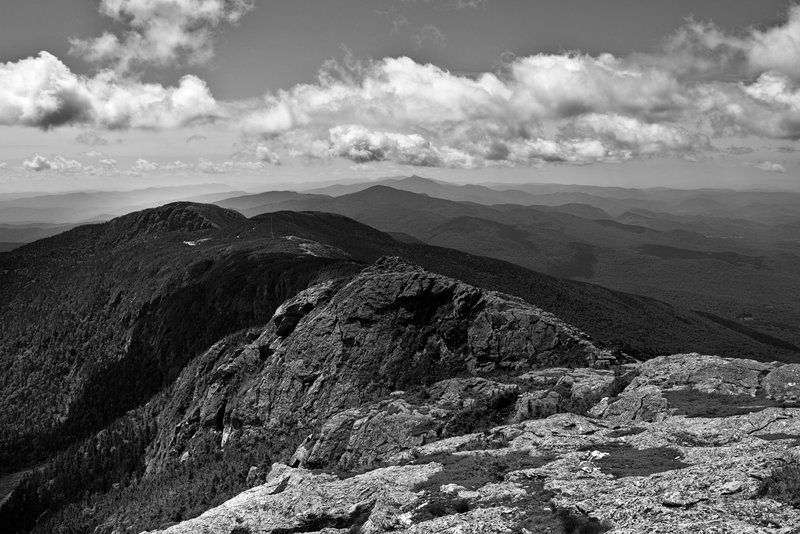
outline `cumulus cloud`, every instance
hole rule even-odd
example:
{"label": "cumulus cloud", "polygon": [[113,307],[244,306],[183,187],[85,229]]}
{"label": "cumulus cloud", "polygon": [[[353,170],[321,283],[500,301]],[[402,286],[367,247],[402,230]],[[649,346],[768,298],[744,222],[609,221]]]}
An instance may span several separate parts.
{"label": "cumulus cloud", "polygon": [[778,163],[767,161],[761,161],[751,165],[755,168],[766,172],[785,173],[786,169],[783,165]]}
{"label": "cumulus cloud", "polygon": [[800,81],[800,5],[794,5],[787,10],[787,20],[783,24],[762,30],[752,28],[740,34],[729,33],[710,22],[690,20],[669,38],[665,47],[666,54],[642,56],[684,75],[698,77],[726,77],[739,79],[756,77],[766,72],[778,73],[796,82]]}
{"label": "cumulus cloud", "polygon": [[494,120],[514,124],[529,123],[548,118],[568,118],[591,112],[636,114],[653,118],[664,117],[685,107],[689,100],[677,82],[667,74],[657,71],[639,71],[628,68],[620,61],[608,55],[598,58],[571,54],[567,55],[538,55],[518,59],[508,66],[508,74],[502,79],[494,73],[486,73],[474,78],[456,75],[430,64],[419,64],[407,57],[387,58],[368,66],[357,83],[345,80],[323,78],[319,84],[305,84],[266,97],[263,107],[250,114],[246,123],[253,131],[270,135],[313,124],[330,126],[344,122],[358,123],[367,126],[422,126],[476,120]]}
{"label": "cumulus cloud", "polygon": [[800,65],[800,50],[794,49],[800,12],[799,6],[789,9],[787,22],[772,28],[732,35],[711,24],[690,21],[667,42],[662,53],[619,57],[608,54],[593,56],[581,53],[538,54],[510,59],[497,71],[471,76],[456,74],[430,64],[420,64],[407,57],[389,58],[356,64],[349,58],[344,66],[332,61],[315,82],[266,95],[261,105],[254,106],[240,119],[245,130],[284,147],[289,154],[307,157],[343,157],[359,163],[388,160],[416,165],[468,166],[495,164],[536,164],[542,161],[574,162],[622,161],[638,157],[670,154],[697,161],[703,151],[713,150],[713,137],[756,135],[773,139],[800,139],[800,91],[793,65]]}
{"label": "cumulus cloud", "polygon": [[78,161],[60,155],[46,156],[37,153],[22,162],[22,167],[25,169],[38,172],[51,170],[63,173],[90,172],[94,172],[94,167],[89,165],[85,165]]}
{"label": "cumulus cloud", "polygon": [[129,28],[121,37],[107,32],[96,38],[71,40],[71,52],[80,55],[93,62],[111,65],[118,71],[125,72],[137,66],[149,64],[165,66],[184,60],[191,65],[203,64],[212,58],[215,31],[223,24],[235,24],[254,7],[254,0],[101,0],[100,13]]}
{"label": "cumulus cloud", "polygon": [[[748,30],[735,35],[709,23],[690,21],[666,42],[661,52],[620,57],[569,52],[508,58],[496,71],[467,76],[401,56],[358,62],[348,53],[343,61],[327,61],[314,83],[301,84],[245,102],[217,102],[203,80],[187,75],[175,86],[145,83],[123,73],[132,65],[206,57],[218,27],[238,21],[253,5],[252,0],[102,0],[102,12],[132,29],[128,34],[78,42],[74,46],[109,51],[96,57],[117,67],[91,76],[78,76],[49,53],[0,66],[0,124],[52,128],[71,123],[97,129],[134,128],[154,129],[179,127],[205,121],[226,121],[251,140],[227,162],[202,161],[156,165],[161,170],[194,169],[209,173],[281,164],[280,154],[313,159],[341,157],[359,164],[384,161],[420,166],[473,167],[487,165],[538,165],[544,162],[586,163],[624,161],[666,154],[697,161],[718,137],[754,135],[772,139],[800,140],[800,5],[788,9],[786,21],[771,28]],[[437,41],[436,27],[420,34],[420,45]],[[474,7],[482,3],[466,1],[462,7]],[[195,135],[185,140],[192,143],[203,138]],[[85,144],[100,143],[86,136]]]}
{"label": "cumulus cloud", "polygon": [[255,149],[255,155],[259,161],[267,163],[273,165],[279,165],[281,161],[279,155],[272,151],[268,145],[259,143]]}
{"label": "cumulus cloud", "polygon": [[[674,77],[654,69],[637,69],[608,54],[597,58],[579,54],[529,56],[513,60],[502,74],[486,73],[474,78],[453,74],[430,64],[422,65],[406,57],[384,59],[356,69],[358,77],[321,76],[319,84],[306,84],[265,97],[264,105],[244,118],[248,130],[287,144],[290,153],[313,157],[342,156],[358,163],[389,160],[412,165],[472,167],[487,162],[529,163],[539,161],[591,162],[624,160],[641,155],[690,152],[710,146],[708,139],[678,126],[657,122],[680,118],[693,99]],[[533,135],[542,121],[560,121],[562,125],[558,139]]]}
{"label": "cumulus cloud", "polygon": [[[0,124],[34,126],[46,129],[68,124],[86,124],[106,128],[170,128],[208,119],[219,114],[220,110],[204,81],[194,76],[184,76],[176,87],[167,87],[157,84],[147,84],[120,77],[107,70],[93,77],[75,75],[57,57],[42,51],[38,56],[24,59],[16,62],[0,63]],[[87,132],[78,136],[80,141],[97,142],[99,137]]]}
{"label": "cumulus cloud", "polygon": [[445,146],[436,146],[420,135],[373,131],[359,125],[336,126],[329,131],[328,143],[330,155],[346,158],[358,163],[389,160],[408,165],[424,166],[469,167],[474,166],[474,159],[464,152]]}
{"label": "cumulus cloud", "polygon": [[147,160],[143,158],[138,158],[130,169],[134,172],[145,172],[154,171],[159,169],[159,165],[157,163]]}

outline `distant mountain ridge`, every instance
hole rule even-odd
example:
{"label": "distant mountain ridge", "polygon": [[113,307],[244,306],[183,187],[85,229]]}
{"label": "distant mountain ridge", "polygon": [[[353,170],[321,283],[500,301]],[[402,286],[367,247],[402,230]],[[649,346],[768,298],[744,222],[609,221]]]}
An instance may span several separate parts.
{"label": "distant mountain ridge", "polygon": [[[623,291],[649,295],[693,309],[701,309],[732,319],[745,313],[755,318],[748,326],[800,346],[800,320],[800,304],[787,297],[800,291],[800,277],[795,275],[794,263],[800,259],[800,243],[796,238],[800,229],[800,214],[788,223],[771,224],[724,216],[750,199],[779,201],[787,214],[800,205],[800,197],[761,192],[699,191],[695,207],[710,205],[704,195],[719,195],[711,204],[725,207],[716,215],[670,213],[635,207],[640,205],[685,208],[694,197],[687,191],[662,190],[632,191],[630,200],[579,194],[582,204],[523,206],[526,196],[515,195],[515,203],[490,204],[491,195],[476,203],[443,198],[466,187],[414,178],[370,182],[370,187],[338,196],[295,194],[283,201],[271,194],[269,204],[260,203],[257,196],[228,199],[219,203],[248,215],[285,210],[311,210],[339,213],[389,233],[474,254],[505,260],[540,272],[587,281]],[[767,213],[761,204],[750,204],[746,211]],[[428,193],[416,193],[406,189],[424,190]],[[346,190],[360,189],[364,183]],[[473,187],[472,192],[487,188]]]}

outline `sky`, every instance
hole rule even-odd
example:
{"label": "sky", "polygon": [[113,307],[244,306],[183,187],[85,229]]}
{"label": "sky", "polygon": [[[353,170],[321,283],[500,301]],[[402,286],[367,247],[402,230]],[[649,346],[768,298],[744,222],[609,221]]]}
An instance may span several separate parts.
{"label": "sky", "polygon": [[800,189],[800,5],[783,0],[535,0],[4,0],[0,6],[0,192],[114,189],[213,182],[254,190],[311,183],[416,174],[444,180],[477,183],[559,182],[604,185]]}

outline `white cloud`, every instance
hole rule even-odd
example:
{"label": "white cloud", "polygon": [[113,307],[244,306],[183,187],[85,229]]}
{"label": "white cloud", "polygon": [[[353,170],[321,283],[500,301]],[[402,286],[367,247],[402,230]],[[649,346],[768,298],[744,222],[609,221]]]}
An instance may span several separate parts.
{"label": "white cloud", "polygon": [[657,123],[646,123],[631,117],[616,115],[589,114],[579,118],[565,130],[570,132],[573,137],[598,138],[607,145],[619,150],[628,151],[633,155],[642,155],[663,154],[672,152],[681,154],[694,151],[709,146],[709,142],[705,137],[690,133],[685,129]]}
{"label": "white cloud", "polygon": [[7,167],[7,163],[5,162],[0,162],[0,170],[6,169]]}
{"label": "white cloud", "polygon": [[753,167],[766,172],[785,173],[786,169],[783,165],[778,163],[767,161],[761,161],[754,164],[753,163]]}
{"label": "white cloud", "polygon": [[713,23],[707,22],[690,21],[676,32],[668,42],[665,55],[652,55],[650,59],[688,75],[741,77],[756,77],[767,72],[780,74],[800,83],[800,4],[788,8],[786,23],[763,30],[753,28],[740,35],[727,33]]}
{"label": "white cloud", "polygon": [[[594,56],[580,53],[538,54],[510,59],[498,71],[466,76],[404,57],[358,62],[349,55],[341,62],[326,62],[317,81],[268,94],[258,101],[217,102],[203,79],[187,75],[175,86],[146,83],[124,73],[127,66],[203,56],[210,51],[214,31],[224,24],[235,23],[255,4],[249,0],[101,0],[102,12],[132,29],[122,37],[108,35],[84,44],[119,68],[87,76],[76,75],[47,51],[20,61],[0,64],[0,124],[50,128],[76,123],[88,128],[76,140],[91,145],[104,144],[103,130],[123,128],[163,129],[216,120],[241,131],[250,141],[228,161],[134,165],[136,172],[191,169],[206,172],[226,172],[236,169],[259,169],[282,162],[279,154],[312,159],[342,157],[360,164],[382,160],[411,165],[466,167],[489,165],[538,165],[545,161],[577,163],[608,162],[660,155],[699,159],[703,151],[714,150],[709,138],[753,135],[775,139],[800,139],[800,6],[789,8],[787,21],[774,27],[733,35],[709,23],[688,22],[659,53],[620,58],[609,54]],[[194,134],[186,142],[203,140]]]}
{"label": "white cloud", "polygon": [[358,125],[336,126],[330,130],[328,139],[330,155],[342,157],[359,163],[390,160],[403,164],[419,166],[469,167],[475,166],[475,159],[465,152],[446,146],[436,146],[420,135],[373,131]]}
{"label": "white cloud", "polygon": [[259,161],[267,163],[273,165],[279,165],[281,161],[280,156],[271,150],[269,146],[265,144],[259,143],[255,149],[255,155]]}
{"label": "white cloud", "polygon": [[38,172],[51,170],[63,173],[87,172],[91,172],[95,169],[91,166],[87,166],[76,160],[71,159],[58,155],[48,157],[37,153],[28,159],[24,160],[21,166],[25,169]]}
{"label": "white cloud", "polygon": [[[47,128],[70,124],[86,124],[107,128],[169,128],[204,120],[221,113],[205,82],[194,76],[184,76],[177,87],[166,87],[156,84],[146,84],[122,78],[106,70],[92,78],[75,75],[57,57],[42,51],[38,56],[12,62],[0,64],[0,124],[7,125],[17,124]],[[99,136],[88,133],[78,135],[78,141],[98,143]]]}
{"label": "white cloud", "polygon": [[142,158],[138,158],[130,169],[134,172],[147,172],[154,171],[159,169],[159,165],[157,163],[149,161]]}
{"label": "white cloud", "polygon": [[113,65],[117,71],[123,72],[140,65],[150,64],[166,66],[182,60],[194,65],[203,64],[213,57],[214,32],[221,24],[235,24],[254,7],[254,0],[101,0],[100,13],[129,28],[122,37],[107,32],[96,38],[83,40],[75,38],[71,40],[72,52],[83,56],[90,61]]}

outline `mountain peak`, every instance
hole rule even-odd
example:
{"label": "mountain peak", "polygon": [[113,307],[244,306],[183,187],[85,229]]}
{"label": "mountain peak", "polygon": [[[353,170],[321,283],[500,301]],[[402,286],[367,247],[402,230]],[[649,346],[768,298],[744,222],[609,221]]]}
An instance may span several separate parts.
{"label": "mountain peak", "polygon": [[175,202],[161,206],[131,213],[111,220],[108,224],[109,239],[114,242],[126,241],[142,235],[149,235],[173,232],[193,232],[215,230],[246,220],[244,216],[235,211],[208,204],[203,204],[188,202]]}

